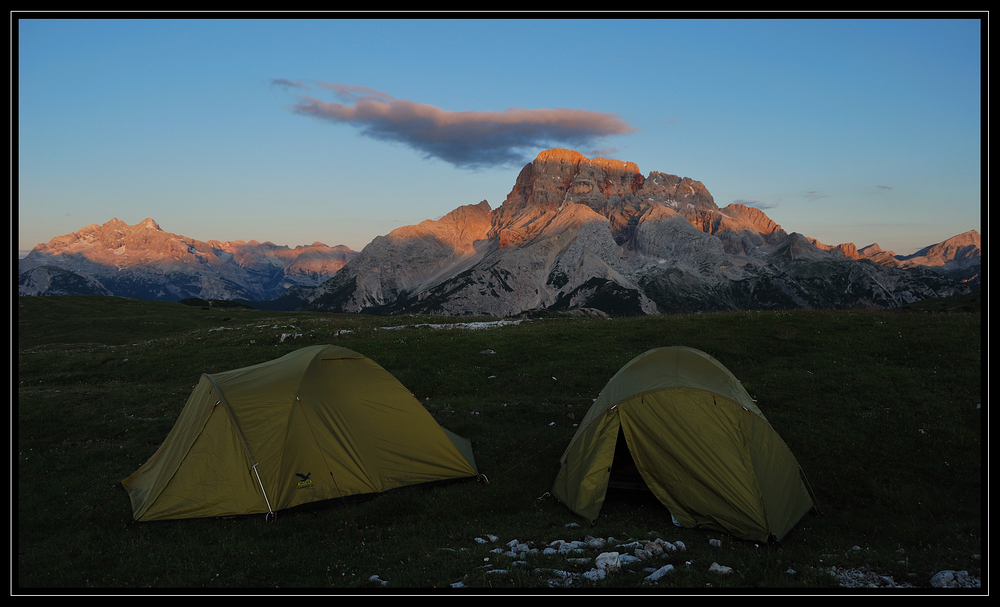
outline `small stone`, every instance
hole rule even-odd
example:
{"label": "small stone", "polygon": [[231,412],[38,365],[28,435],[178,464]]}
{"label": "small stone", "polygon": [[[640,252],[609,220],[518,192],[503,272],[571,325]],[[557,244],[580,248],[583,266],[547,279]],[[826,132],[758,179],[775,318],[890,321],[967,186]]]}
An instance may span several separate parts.
{"label": "small stone", "polygon": [[645,581],[650,582],[655,582],[665,575],[669,573],[674,569],[673,565],[668,564],[658,569],[645,578]]}
{"label": "small stone", "polygon": [[605,570],[617,570],[620,568],[619,557],[619,552],[605,552],[597,556],[595,560],[595,565],[598,569]]}
{"label": "small stone", "polygon": [[651,554],[651,556],[658,556],[664,553],[666,547],[657,542],[648,542],[644,548],[645,551]]}
{"label": "small stone", "polygon": [[977,588],[981,587],[981,579],[969,575],[967,571],[963,571],[943,570],[934,575],[930,581],[931,586],[937,588]]}
{"label": "small stone", "polygon": [[602,538],[590,538],[585,540],[588,546],[592,548],[599,549],[603,548],[607,542]]}

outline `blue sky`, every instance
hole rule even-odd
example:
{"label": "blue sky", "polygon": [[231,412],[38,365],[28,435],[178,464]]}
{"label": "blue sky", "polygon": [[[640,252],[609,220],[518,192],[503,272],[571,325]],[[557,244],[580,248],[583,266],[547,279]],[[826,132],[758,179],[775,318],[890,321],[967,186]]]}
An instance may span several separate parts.
{"label": "blue sky", "polygon": [[494,209],[505,200],[522,165],[550,146],[637,163],[642,174],[658,171],[703,181],[720,208],[734,201],[756,206],[784,228],[832,244],[872,244],[904,254],[975,228],[981,233],[982,127],[981,22],[970,14],[935,21],[904,13],[899,20],[776,19],[690,20],[677,18],[536,20],[348,19],[93,19],[15,20],[18,250],[116,217],[131,225],[151,216],[164,230],[201,240],[256,240],[291,246],[316,242],[361,249],[376,236],[486,199]]}

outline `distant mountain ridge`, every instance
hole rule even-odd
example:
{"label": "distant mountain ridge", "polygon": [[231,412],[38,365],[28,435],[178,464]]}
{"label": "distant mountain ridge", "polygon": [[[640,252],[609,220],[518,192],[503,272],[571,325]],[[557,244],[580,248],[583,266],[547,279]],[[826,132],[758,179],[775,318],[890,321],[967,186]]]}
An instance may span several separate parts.
{"label": "distant mountain ridge", "polygon": [[316,286],[335,274],[357,253],[344,246],[330,247],[321,243],[291,248],[257,241],[205,242],[163,231],[155,221],[149,218],[131,226],[116,218],[102,225],[94,224],[37,246],[19,261],[19,295],[104,294],[141,299],[177,301],[188,298],[263,301],[275,299],[292,286]]}
{"label": "distant mountain ridge", "polygon": [[956,262],[948,255],[960,249],[945,244],[940,258],[900,259],[874,245],[860,251],[853,245],[828,246],[797,233],[788,233],[758,209],[734,203],[720,210],[702,182],[654,171],[644,177],[634,163],[608,159],[589,159],[574,150],[546,150],[523,168],[502,206],[492,210],[487,202],[460,207],[437,222],[428,221],[376,238],[334,277],[315,289],[291,289],[286,297],[298,307],[322,310],[383,313],[410,312],[507,316],[535,310],[593,307],[611,314],[647,314],[683,311],[794,308],[892,307],[920,299],[960,295],[978,286],[978,232],[958,236],[972,248],[961,248],[964,267],[973,271],[960,279],[948,276]]}
{"label": "distant mountain ridge", "polygon": [[132,227],[116,219],[100,226],[95,224],[36,247],[19,264],[19,294],[98,293],[145,299],[236,299],[270,303],[270,307],[352,312],[511,316],[531,311],[593,308],[615,315],[755,309],[893,307],[923,299],[960,295],[979,288],[981,262],[980,235],[974,230],[901,257],[874,244],[858,249],[854,244],[826,245],[796,232],[788,233],[761,210],[736,203],[720,209],[702,182],[654,171],[643,177],[634,163],[602,158],[590,159],[572,150],[545,150],[523,168],[502,205],[493,210],[487,201],[458,207],[440,219],[398,228],[374,239],[359,252],[317,244],[291,249],[270,243],[199,241],[165,232],[150,218]]}

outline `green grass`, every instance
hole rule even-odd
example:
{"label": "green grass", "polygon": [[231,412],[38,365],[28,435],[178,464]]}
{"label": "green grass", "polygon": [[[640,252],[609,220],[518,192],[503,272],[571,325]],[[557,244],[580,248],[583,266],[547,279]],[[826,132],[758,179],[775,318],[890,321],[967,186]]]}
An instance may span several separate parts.
{"label": "green grass", "polygon": [[[676,567],[656,588],[835,588],[826,567],[870,566],[900,582],[923,585],[940,569],[956,569],[980,576],[982,500],[981,323],[978,301],[881,311],[749,312],[614,319],[534,318],[517,325],[478,331],[414,327],[386,331],[383,326],[456,321],[441,318],[277,312],[188,306],[97,297],[22,298],[18,298],[16,582],[18,589],[138,588],[291,588],[358,589],[376,586],[368,578],[377,574],[392,589],[446,588],[458,581],[476,589],[545,588],[553,570],[587,571],[558,555],[533,555],[525,567],[490,551],[515,539],[542,547],[552,541],[612,536],[621,541],[661,539],[686,543],[687,553],[654,563]],[[129,500],[119,481],[143,464],[166,436],[200,375],[263,362],[314,343],[337,343],[373,358],[406,385],[442,425],[472,440],[480,470],[490,481],[399,489],[362,502],[325,504],[280,513],[274,522],[259,517],[132,523]],[[676,528],[656,500],[612,493],[593,528],[548,496],[560,456],[578,423],[610,377],[633,357],[655,346],[688,345],[712,354],[738,376],[800,462],[824,514],[804,519],[780,545],[759,545],[712,532]],[[647,588],[640,566],[576,587]],[[725,578],[706,572],[713,560],[735,570]],[[499,537],[496,543],[476,543],[488,533]],[[722,539],[723,548],[709,547],[709,538]]]}

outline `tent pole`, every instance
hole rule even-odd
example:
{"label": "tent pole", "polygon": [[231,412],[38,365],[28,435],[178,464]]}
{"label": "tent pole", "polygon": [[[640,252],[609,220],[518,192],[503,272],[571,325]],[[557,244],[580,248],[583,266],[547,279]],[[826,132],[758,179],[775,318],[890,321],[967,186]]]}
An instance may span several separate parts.
{"label": "tent pole", "polygon": [[273,512],[259,476],[259,474],[256,469],[259,462],[254,464],[252,468],[260,486],[265,499],[265,502],[268,508],[268,512],[269,516],[273,516]]}

